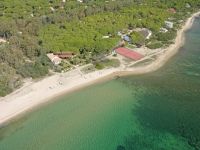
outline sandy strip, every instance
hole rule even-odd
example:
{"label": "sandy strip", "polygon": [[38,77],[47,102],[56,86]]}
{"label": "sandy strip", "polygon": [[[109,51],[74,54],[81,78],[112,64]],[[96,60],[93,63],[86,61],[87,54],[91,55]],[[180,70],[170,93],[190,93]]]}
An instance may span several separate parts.
{"label": "sandy strip", "polygon": [[172,43],[168,48],[164,49],[163,48],[164,54],[160,55],[157,59],[150,64],[142,67],[132,68],[133,69],[128,69],[125,71],[117,73],[120,75],[136,75],[143,74],[156,71],[157,70],[166,64],[169,59],[175,55],[184,44],[185,42],[185,32],[191,28],[195,19],[196,16],[197,18],[200,14],[200,12],[198,12],[194,14],[189,18],[188,18],[183,27],[177,32],[177,36],[173,45]]}
{"label": "sandy strip", "polygon": [[66,73],[53,75],[42,80],[37,82],[33,82],[27,83],[21,88],[12,93],[7,96],[0,99],[0,125],[8,121],[16,116],[33,108],[40,105],[45,103],[53,99],[53,98],[63,94],[89,85],[97,82],[103,79],[107,78],[111,78],[117,75],[122,76],[122,75],[141,74],[152,72],[158,69],[164,65],[169,59],[177,53],[180,47],[184,44],[185,38],[184,34],[186,30],[190,29],[196,16],[200,15],[200,12],[199,12],[192,15],[186,22],[182,29],[178,31],[177,36],[175,40],[175,44],[170,45],[165,51],[164,54],[160,55],[155,61],[150,64],[146,66],[128,69],[124,69],[120,67],[118,68],[105,69],[100,71],[96,71],[85,75],[81,75],[78,71],[74,70]]}

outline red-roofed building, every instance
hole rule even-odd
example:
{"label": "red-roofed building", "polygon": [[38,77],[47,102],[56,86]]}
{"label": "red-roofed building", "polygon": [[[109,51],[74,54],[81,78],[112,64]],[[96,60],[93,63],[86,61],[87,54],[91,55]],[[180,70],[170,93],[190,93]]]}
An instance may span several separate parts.
{"label": "red-roofed building", "polygon": [[175,14],[176,13],[176,9],[175,8],[171,8],[167,10],[170,11],[168,12]]}
{"label": "red-roofed building", "polygon": [[117,53],[125,57],[135,60],[139,60],[144,57],[143,55],[139,53],[129,49],[127,48],[122,47],[115,49],[116,53]]}
{"label": "red-roofed building", "polygon": [[67,59],[71,58],[76,54],[72,52],[54,52],[54,55],[56,55],[60,58],[63,59]]}

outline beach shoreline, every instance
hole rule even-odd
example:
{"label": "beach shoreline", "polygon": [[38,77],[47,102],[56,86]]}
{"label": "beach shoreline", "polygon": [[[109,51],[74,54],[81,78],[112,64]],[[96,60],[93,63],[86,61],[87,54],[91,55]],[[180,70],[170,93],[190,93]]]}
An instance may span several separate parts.
{"label": "beach shoreline", "polygon": [[17,116],[33,109],[36,107],[51,101],[55,98],[62,95],[78,90],[90,85],[107,80],[111,79],[117,76],[136,75],[144,74],[152,72],[157,70],[166,64],[167,61],[171,58],[179,51],[180,47],[184,45],[185,41],[185,32],[192,27],[195,17],[199,16],[200,12],[197,12],[187,19],[187,20],[181,29],[177,32],[177,36],[174,43],[165,49],[164,53],[161,55],[154,61],[148,65],[139,67],[131,68],[114,68],[104,69],[99,71],[95,71],[87,74],[83,76],[74,70],[66,73],[61,73],[45,78],[40,81],[36,82],[29,82],[19,89],[12,93],[0,99],[0,125],[4,124]]}

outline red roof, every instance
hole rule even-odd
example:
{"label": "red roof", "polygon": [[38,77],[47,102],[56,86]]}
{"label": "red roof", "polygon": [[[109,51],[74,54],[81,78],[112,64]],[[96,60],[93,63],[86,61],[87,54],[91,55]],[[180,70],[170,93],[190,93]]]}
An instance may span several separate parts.
{"label": "red roof", "polygon": [[76,55],[72,52],[54,52],[53,54],[57,56],[62,59],[67,59],[73,57],[73,55]]}
{"label": "red roof", "polygon": [[171,8],[170,7],[169,12],[174,13],[176,13],[176,9],[175,8]]}
{"label": "red roof", "polygon": [[63,59],[67,59],[72,57],[74,55],[61,54],[56,56],[60,57],[59,58]]}
{"label": "red roof", "polygon": [[116,53],[117,53],[126,57],[134,60],[138,60],[144,57],[143,55],[139,53],[129,49],[122,47],[115,49]]}

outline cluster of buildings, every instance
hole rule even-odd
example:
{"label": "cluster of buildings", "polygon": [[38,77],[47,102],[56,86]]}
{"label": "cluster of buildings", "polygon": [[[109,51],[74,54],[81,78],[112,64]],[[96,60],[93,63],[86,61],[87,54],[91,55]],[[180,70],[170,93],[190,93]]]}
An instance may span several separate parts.
{"label": "cluster of buildings", "polygon": [[165,27],[160,28],[160,32],[164,33],[168,32],[169,29],[173,29],[174,27],[174,23],[170,21],[165,21]]}
{"label": "cluster of buildings", "polygon": [[174,27],[174,23],[170,21],[165,21],[165,27],[160,28],[160,32],[164,33],[168,32],[168,30],[173,28]]}
{"label": "cluster of buildings", "polygon": [[75,53],[71,52],[56,52],[54,53],[48,53],[47,56],[54,65],[59,65],[62,61],[62,60],[66,59],[70,59],[70,58],[74,57]]}
{"label": "cluster of buildings", "polygon": [[[134,39],[131,39],[131,36],[130,36],[132,32],[136,32],[140,34],[147,40],[152,36],[152,31],[146,28],[135,28],[137,29],[122,31],[120,31],[116,34],[121,37],[122,40],[119,45],[115,48],[114,47],[114,52],[128,58],[135,60],[135,61],[140,59],[144,57],[143,55],[130,49],[122,47],[125,45],[125,42],[132,43]],[[58,53],[51,53],[47,54],[48,58],[56,65],[60,64],[63,59],[68,59],[72,57],[73,57],[74,54],[70,52],[62,52]],[[161,29],[160,27],[160,32],[165,33],[169,30],[174,28],[174,23],[169,19],[164,22],[164,25]],[[172,14],[176,14],[177,13],[175,8],[171,8],[167,10]],[[113,36],[111,35],[106,35],[101,37],[103,38],[101,39],[107,39]],[[188,8],[192,7],[188,4],[186,4],[186,7]],[[85,2],[82,0],[76,0],[79,2]],[[63,3],[67,2],[65,1],[67,0],[62,0]],[[53,11],[53,8],[50,9]]]}
{"label": "cluster of buildings", "polygon": [[137,32],[142,35],[145,39],[150,39],[150,38],[152,35],[152,31],[148,30],[150,29],[144,28],[135,28],[137,29],[129,30],[125,33],[119,31],[117,34],[119,35],[117,36],[121,36],[121,39],[126,42],[131,43],[132,43],[133,38],[132,40],[130,37],[131,33],[133,32]]}
{"label": "cluster of buildings", "polygon": [[[138,28],[131,30],[127,30],[129,31],[125,33],[127,34],[123,34],[123,32],[118,32],[118,36],[121,36],[121,39],[125,42],[132,43],[132,38],[131,40],[130,36],[132,32],[136,32],[142,35],[146,40],[150,39],[150,38],[152,35],[152,31],[148,30],[150,29],[144,28]],[[114,53],[119,54],[127,58],[131,59],[135,61],[142,59],[145,56],[141,54],[140,53],[128,48],[122,47],[121,48],[121,44],[120,46],[114,49]],[[160,27],[160,32],[164,33],[169,32],[167,31],[174,28],[174,23],[171,21],[168,20],[164,22],[165,26],[161,28]],[[170,7],[169,12],[175,14],[176,12],[177,11],[173,8],[171,8]]]}
{"label": "cluster of buildings", "polygon": [[143,58],[144,56],[144,55],[138,52],[133,50],[126,47],[124,47],[125,43],[126,42],[130,44],[132,43],[134,39],[131,39],[130,35],[134,32],[136,32],[140,34],[145,38],[143,39],[150,39],[150,38],[152,35],[152,31],[148,30],[150,29],[144,28],[136,28],[136,29],[124,31],[120,31],[116,34],[121,37],[122,40],[119,45],[115,48],[114,49],[113,54],[118,54],[122,56],[132,60],[137,61]]}
{"label": "cluster of buildings", "polygon": [[[165,21],[164,24],[165,22],[165,27],[160,28],[160,32],[164,33],[168,32],[168,30],[173,28],[174,27],[174,23],[171,21]],[[171,8],[167,10],[169,11],[169,12],[173,14],[176,14],[177,13],[175,8]]]}

